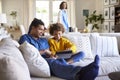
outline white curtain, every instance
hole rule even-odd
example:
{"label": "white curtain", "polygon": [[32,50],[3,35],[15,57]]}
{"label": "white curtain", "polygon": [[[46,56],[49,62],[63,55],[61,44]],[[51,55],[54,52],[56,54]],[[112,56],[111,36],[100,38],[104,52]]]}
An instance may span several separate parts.
{"label": "white curtain", "polygon": [[71,27],[76,27],[76,23],[75,10],[75,0],[66,0],[68,4],[68,12],[70,24]]}

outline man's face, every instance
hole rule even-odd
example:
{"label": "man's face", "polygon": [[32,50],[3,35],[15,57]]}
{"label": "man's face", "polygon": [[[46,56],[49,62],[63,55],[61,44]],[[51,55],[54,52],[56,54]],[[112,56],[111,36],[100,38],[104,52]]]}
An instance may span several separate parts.
{"label": "man's face", "polygon": [[53,33],[54,38],[57,40],[59,40],[60,39],[62,35],[62,31],[56,31],[56,29]]}
{"label": "man's face", "polygon": [[38,38],[42,36],[44,32],[44,26],[42,25],[38,25],[40,26],[34,27],[33,26],[34,36]]}

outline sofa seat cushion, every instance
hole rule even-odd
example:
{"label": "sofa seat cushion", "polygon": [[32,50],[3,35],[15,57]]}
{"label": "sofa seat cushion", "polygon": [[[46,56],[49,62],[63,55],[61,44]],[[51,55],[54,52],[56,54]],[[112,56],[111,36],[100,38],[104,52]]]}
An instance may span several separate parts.
{"label": "sofa seat cushion", "polygon": [[[110,74],[108,73],[113,72],[120,71],[120,57],[100,57],[100,65],[99,72],[99,76],[103,76],[104,74],[104,76]],[[91,63],[92,61],[93,63],[93,59],[84,59],[79,62],[73,63],[73,65],[80,66],[85,66]]]}
{"label": "sofa seat cushion", "polygon": [[[36,77],[31,77],[32,80],[64,80],[66,79],[61,79],[57,77],[52,76],[49,78],[42,78],[38,77],[40,78]],[[110,80],[108,76],[100,76],[96,77],[96,79],[94,80]]]}
{"label": "sofa seat cushion", "polygon": [[36,77],[31,77],[32,80],[64,80],[66,79],[62,79],[54,76],[52,76],[48,78]]}
{"label": "sofa seat cushion", "polygon": [[113,72],[120,71],[120,57],[102,57],[101,60],[100,68],[99,75],[106,75],[110,73],[111,72]]}

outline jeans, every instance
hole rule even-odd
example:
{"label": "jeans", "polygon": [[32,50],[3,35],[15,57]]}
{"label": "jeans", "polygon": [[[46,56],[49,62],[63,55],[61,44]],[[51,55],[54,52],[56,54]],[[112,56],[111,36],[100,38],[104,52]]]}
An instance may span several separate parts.
{"label": "jeans", "polygon": [[64,59],[60,58],[62,59],[56,59],[46,58],[46,60],[48,63],[49,64],[52,75],[54,75],[61,78],[69,80],[75,80],[75,77],[77,73],[81,70],[81,67],[80,66],[76,66],[68,64],[67,63]]}

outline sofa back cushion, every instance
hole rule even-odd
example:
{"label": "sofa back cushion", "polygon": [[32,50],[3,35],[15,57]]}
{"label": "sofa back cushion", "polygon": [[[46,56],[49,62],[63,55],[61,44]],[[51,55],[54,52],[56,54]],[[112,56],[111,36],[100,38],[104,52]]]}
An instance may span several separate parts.
{"label": "sofa back cushion", "polygon": [[26,41],[22,44],[21,44],[19,48],[23,54],[23,56],[25,60],[28,65],[28,67],[32,76],[43,77],[50,77],[50,69],[48,64],[45,59],[41,56],[39,51],[32,45],[30,44]]}
{"label": "sofa back cushion", "polygon": [[66,34],[62,37],[64,37],[68,39],[75,44],[77,48],[77,52],[82,51],[85,53],[85,58],[92,58],[93,60],[93,56],[91,50],[91,46],[89,36],[86,35],[84,36],[80,34],[75,35],[77,34]]}
{"label": "sofa back cushion", "polygon": [[120,54],[120,33],[100,33],[100,36],[105,36],[116,37],[117,39],[118,49]]}
{"label": "sofa back cushion", "polygon": [[92,53],[95,55],[98,54],[99,56],[108,57],[114,57],[112,56],[116,57],[114,56],[119,56],[118,47],[117,41],[116,37],[105,36],[101,36],[97,35],[98,36],[94,35],[91,34],[90,38],[91,40]]}
{"label": "sofa back cushion", "polygon": [[21,53],[14,43],[12,39],[10,38],[4,38],[6,39],[2,39],[0,42],[0,79],[3,80],[31,80],[30,77],[30,75],[26,62],[25,62],[23,57]]}
{"label": "sofa back cushion", "polygon": [[0,79],[3,80],[32,80],[30,78],[30,74],[28,74],[29,72],[27,67],[26,69],[26,65],[23,64],[25,63],[21,63],[23,62],[18,59],[13,58],[15,57],[8,56],[1,54],[0,55],[0,65],[1,63],[0,70]]}

